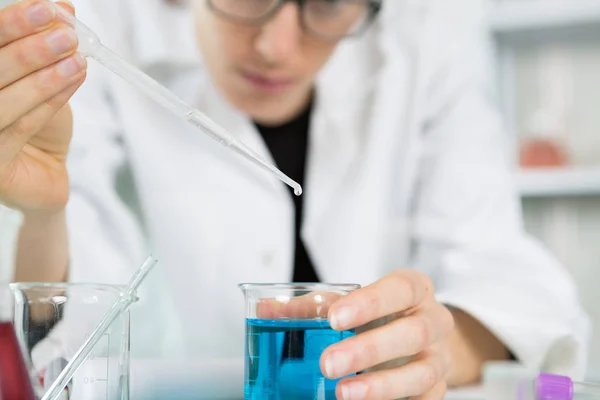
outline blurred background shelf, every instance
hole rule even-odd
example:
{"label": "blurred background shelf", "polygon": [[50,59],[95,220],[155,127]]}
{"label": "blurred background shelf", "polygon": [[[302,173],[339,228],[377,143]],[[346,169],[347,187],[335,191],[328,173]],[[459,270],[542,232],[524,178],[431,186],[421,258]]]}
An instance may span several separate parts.
{"label": "blurred background shelf", "polygon": [[600,30],[600,0],[506,0],[495,3],[490,14],[491,29],[498,34],[512,34],[543,29],[558,29],[584,27],[594,27]]}
{"label": "blurred background shelf", "polygon": [[600,166],[595,167],[581,167],[559,168],[545,169],[523,170],[519,171],[516,176],[518,187],[522,197],[558,197],[581,196],[600,196]]}

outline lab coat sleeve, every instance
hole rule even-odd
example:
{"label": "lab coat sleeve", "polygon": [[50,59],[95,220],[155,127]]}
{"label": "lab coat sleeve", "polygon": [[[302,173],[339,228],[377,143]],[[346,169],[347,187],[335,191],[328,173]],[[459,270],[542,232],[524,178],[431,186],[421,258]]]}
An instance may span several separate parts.
{"label": "lab coat sleeve", "polygon": [[422,51],[426,74],[423,81],[420,178],[417,193],[415,225],[415,268],[428,271],[436,284],[437,299],[443,303],[463,310],[476,318],[503,342],[521,362],[531,368],[566,374],[579,379],[584,373],[590,333],[590,323],[579,302],[576,287],[570,275],[546,249],[524,231],[521,218],[520,204],[507,158],[507,134],[491,101],[487,91],[485,30],[480,17],[483,13],[478,0],[461,0],[431,9]]}
{"label": "lab coat sleeve", "polygon": [[[134,197],[134,187],[126,183],[129,171],[126,149],[123,143],[119,116],[115,109],[110,86],[111,73],[97,62],[89,58],[86,81],[73,97],[70,103],[73,113],[73,137],[67,163],[70,181],[70,198],[67,207],[67,221],[70,246],[70,258],[69,281],[121,284],[128,282],[135,269],[144,260],[145,240],[144,233]],[[126,42],[124,35],[125,17],[120,8],[91,0],[74,0],[77,16],[101,38],[111,44],[120,37],[122,42]]]}

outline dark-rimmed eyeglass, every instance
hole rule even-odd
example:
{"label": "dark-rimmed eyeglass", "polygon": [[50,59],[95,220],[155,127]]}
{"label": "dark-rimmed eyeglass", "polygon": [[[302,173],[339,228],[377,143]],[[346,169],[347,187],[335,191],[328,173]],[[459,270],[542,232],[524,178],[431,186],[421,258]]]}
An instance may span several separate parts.
{"label": "dark-rimmed eyeglass", "polygon": [[207,0],[210,9],[217,15],[234,22],[250,25],[261,25],[274,17],[283,5],[288,2],[297,3],[300,11],[300,23],[307,33],[324,40],[337,41],[347,37],[356,36],[362,33],[371,25],[381,8],[382,0]]}

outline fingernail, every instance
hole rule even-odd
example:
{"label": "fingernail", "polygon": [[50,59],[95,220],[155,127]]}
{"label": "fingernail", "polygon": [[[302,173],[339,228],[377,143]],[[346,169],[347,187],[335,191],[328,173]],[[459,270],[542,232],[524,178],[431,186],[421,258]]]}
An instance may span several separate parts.
{"label": "fingernail", "polygon": [[75,55],[59,62],[56,67],[56,70],[59,75],[63,77],[70,77],[76,74],[82,70],[86,63],[84,58],[79,54],[75,54]]}
{"label": "fingernail", "polygon": [[330,323],[333,329],[343,329],[346,327],[351,325],[354,317],[354,313],[351,308],[347,307],[343,307],[336,312],[331,315],[330,319]]}
{"label": "fingernail", "polygon": [[342,394],[343,400],[362,400],[366,399],[367,391],[367,387],[365,383],[359,382],[351,382],[353,383],[344,384],[342,387]]}
{"label": "fingernail", "polygon": [[346,374],[350,367],[351,360],[349,356],[345,353],[341,352],[335,352],[328,357],[325,362],[325,368],[328,379],[340,377]]}
{"label": "fingernail", "polygon": [[37,3],[27,9],[26,14],[27,19],[32,26],[40,27],[44,26],[48,24],[53,20],[55,16],[55,12],[54,8],[49,6],[51,5],[46,2],[41,3]]}
{"label": "fingernail", "polygon": [[69,0],[60,0],[56,2],[61,3],[67,5],[69,7],[74,8],[74,7],[73,3]]}
{"label": "fingernail", "polygon": [[52,32],[45,38],[49,47],[55,54],[59,55],[64,53],[74,48],[77,42],[77,37],[75,32],[71,29],[60,29]]}
{"label": "fingernail", "polygon": [[75,15],[75,9],[74,5],[71,1],[67,0],[55,0],[58,2],[56,3],[66,7],[71,14]]}

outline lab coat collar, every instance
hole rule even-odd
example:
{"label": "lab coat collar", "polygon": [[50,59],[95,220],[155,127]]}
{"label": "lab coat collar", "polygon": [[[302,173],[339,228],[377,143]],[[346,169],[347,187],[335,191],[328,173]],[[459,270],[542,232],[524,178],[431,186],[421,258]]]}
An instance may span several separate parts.
{"label": "lab coat collar", "polygon": [[[330,59],[317,77],[315,109],[311,119],[311,148],[305,185],[306,226],[316,226],[332,201],[332,197],[350,171],[353,161],[357,160],[361,137],[364,133],[360,123],[364,109],[378,82],[381,70],[385,64],[386,50],[382,48],[381,38],[387,34],[384,30],[389,28],[389,24],[383,23],[385,16],[362,36],[340,42]],[[147,70],[157,66],[164,66],[178,70],[199,68],[204,76],[199,89],[199,99],[195,105],[229,132],[254,150],[268,162],[275,162],[251,120],[234,109],[222,96],[211,82],[203,63],[196,41],[193,12],[188,5],[172,6],[161,0],[130,0],[136,13],[132,16],[132,35],[135,57],[140,67]],[[278,183],[280,195],[288,196],[283,186]],[[310,191],[313,187],[319,190]],[[322,156],[318,150],[322,148]]]}
{"label": "lab coat collar", "polygon": [[372,97],[385,64],[384,55],[378,43],[380,31],[376,23],[365,35],[340,42],[330,59],[319,74],[316,83],[316,95],[315,109],[311,123],[310,146],[305,186],[306,191],[305,206],[304,234],[314,237],[320,228],[320,224],[324,222],[329,208],[336,204],[335,193],[341,193],[340,189],[348,177],[356,173],[356,167],[361,159],[360,151],[367,131],[364,127],[364,114],[369,112]]}
{"label": "lab coat collar", "polygon": [[[131,16],[132,24],[133,55],[139,67],[152,75],[157,72],[175,75],[192,71],[199,77],[195,98],[187,100],[222,127],[235,138],[241,141],[270,163],[274,162],[265,144],[250,119],[238,111],[226,100],[215,86],[206,69],[196,41],[194,14],[191,6],[186,2],[182,5],[169,5],[163,0],[132,0],[131,9],[137,11]],[[281,185],[272,185],[277,180],[273,177],[265,180],[263,171],[252,166],[232,153],[231,162],[238,163],[249,179],[265,184],[270,189]],[[279,190],[281,196],[288,196],[284,187]]]}

